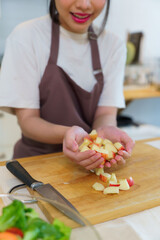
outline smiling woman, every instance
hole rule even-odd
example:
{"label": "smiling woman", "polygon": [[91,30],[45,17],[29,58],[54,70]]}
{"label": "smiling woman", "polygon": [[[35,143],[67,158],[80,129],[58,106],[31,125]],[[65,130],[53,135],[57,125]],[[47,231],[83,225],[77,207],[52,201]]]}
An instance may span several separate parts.
{"label": "smiling woman", "polygon": [[[123,85],[124,71],[126,59],[126,45],[114,34],[104,29],[109,14],[110,0],[51,0],[50,5],[50,15],[45,16],[31,20],[17,26],[7,39],[6,49],[2,65],[0,88],[0,106],[9,108],[16,114],[22,133],[22,138],[15,144],[13,158],[19,158],[57,152],[63,150],[64,154],[73,161],[87,169],[93,169],[100,166],[103,161],[103,157],[95,151],[80,152],[78,146],[83,139],[93,128],[97,130],[98,135],[102,137],[107,138],[113,142],[121,142],[126,151],[121,158],[122,161],[110,161],[115,164],[125,163],[124,158],[130,156],[134,144],[129,136],[116,127],[116,121],[117,109],[125,106],[123,91]],[[106,13],[101,26],[94,27],[94,21],[100,14],[106,6]],[[95,34],[95,28],[99,35]]]}
{"label": "smiling woman", "polygon": [[[104,29],[108,18],[110,6],[110,0],[102,0],[96,1],[98,0],[93,0],[91,5],[91,1],[78,1],[72,0],[68,1],[62,0],[51,0],[50,5],[50,13],[51,17],[55,22],[59,23],[67,29],[72,32],[86,32],[89,26],[93,21],[101,12],[104,7],[105,3],[106,5],[106,10],[104,18],[98,34],[99,36]],[[59,15],[61,16],[59,19]]]}

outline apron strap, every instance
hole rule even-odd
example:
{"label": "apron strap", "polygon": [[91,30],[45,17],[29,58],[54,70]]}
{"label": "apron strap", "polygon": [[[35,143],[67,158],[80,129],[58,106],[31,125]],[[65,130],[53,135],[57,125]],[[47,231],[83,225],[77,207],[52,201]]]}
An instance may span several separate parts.
{"label": "apron strap", "polygon": [[52,29],[51,36],[52,34],[51,39],[51,48],[49,61],[56,64],[57,63],[59,48],[59,25],[53,21],[52,22]]}
{"label": "apron strap", "polygon": [[[93,69],[93,73],[97,81],[103,81],[103,74],[100,59],[98,46],[97,41],[97,35],[95,34],[93,29],[92,26],[89,27],[88,36],[91,48],[92,64]],[[57,63],[59,48],[59,25],[53,21],[52,22],[52,30],[51,47],[51,51],[49,61],[55,63],[55,64]]]}
{"label": "apron strap", "polygon": [[88,32],[88,36],[90,43],[91,48],[92,60],[93,73],[95,77],[97,80],[98,81],[103,81],[103,75],[100,59],[99,51],[97,41],[97,35],[95,34],[93,29],[92,26],[90,26]]}

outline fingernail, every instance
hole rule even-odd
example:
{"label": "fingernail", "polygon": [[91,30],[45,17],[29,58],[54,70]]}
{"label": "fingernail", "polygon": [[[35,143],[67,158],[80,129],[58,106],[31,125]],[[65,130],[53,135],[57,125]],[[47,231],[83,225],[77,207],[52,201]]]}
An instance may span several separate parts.
{"label": "fingernail", "polygon": [[118,154],[122,156],[124,154],[123,150],[119,150],[121,151],[118,151]]}
{"label": "fingernail", "polygon": [[113,164],[116,164],[116,160],[114,159],[113,158],[110,162]]}
{"label": "fingernail", "polygon": [[106,162],[105,165],[106,167],[110,168],[111,166],[112,165],[108,162]]}
{"label": "fingernail", "polygon": [[98,166],[100,167],[98,168],[103,168],[105,166],[102,164]]}
{"label": "fingernail", "polygon": [[122,160],[122,157],[120,155],[116,155],[115,158],[115,160],[120,161],[118,160]]}

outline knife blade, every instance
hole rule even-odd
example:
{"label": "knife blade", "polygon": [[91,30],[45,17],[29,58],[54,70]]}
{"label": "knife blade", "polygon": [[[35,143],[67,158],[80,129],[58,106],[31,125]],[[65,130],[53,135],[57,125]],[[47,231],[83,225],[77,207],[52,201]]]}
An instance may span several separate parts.
{"label": "knife blade", "polygon": [[[81,220],[80,214],[76,208],[59,192],[51,185],[49,183],[45,184],[42,182],[35,180],[23,167],[17,160],[10,160],[12,161],[7,161],[6,166],[9,171],[16,177],[24,183],[29,187],[36,191],[41,195],[46,198],[53,200],[55,201],[52,203],[50,203],[64,214],[76,222],[83,226],[85,225],[85,224],[82,219]],[[59,206],[59,203],[63,204]],[[69,210],[72,209],[72,211]]]}

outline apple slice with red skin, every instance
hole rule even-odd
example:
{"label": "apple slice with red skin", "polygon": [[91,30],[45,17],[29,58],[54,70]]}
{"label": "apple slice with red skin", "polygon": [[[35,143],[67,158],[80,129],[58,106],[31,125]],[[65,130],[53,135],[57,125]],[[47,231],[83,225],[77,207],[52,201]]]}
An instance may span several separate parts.
{"label": "apple slice with red skin", "polygon": [[100,180],[103,180],[101,181],[106,182],[110,180],[111,176],[109,173],[105,173],[103,172],[98,176],[100,176]]}
{"label": "apple slice with red skin", "polygon": [[110,182],[109,187],[119,187],[121,185],[119,183],[115,184],[117,183],[113,184],[111,184]]}
{"label": "apple slice with red skin", "polygon": [[114,143],[115,148],[119,151],[121,150],[125,150],[124,146],[119,142],[115,142],[117,143]]}
{"label": "apple slice with red skin", "polygon": [[106,183],[108,180],[109,179],[105,176],[101,174],[100,175],[99,177],[101,178],[99,179]]}
{"label": "apple slice with red skin", "polygon": [[134,181],[132,177],[129,177],[127,180],[128,183],[130,187],[134,185]]}
{"label": "apple slice with red skin", "polygon": [[129,190],[130,188],[130,187],[128,183],[127,179],[120,179],[119,182],[120,184],[119,189],[122,190]]}

